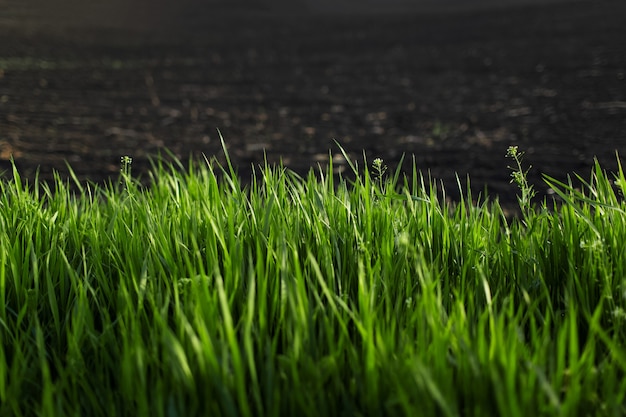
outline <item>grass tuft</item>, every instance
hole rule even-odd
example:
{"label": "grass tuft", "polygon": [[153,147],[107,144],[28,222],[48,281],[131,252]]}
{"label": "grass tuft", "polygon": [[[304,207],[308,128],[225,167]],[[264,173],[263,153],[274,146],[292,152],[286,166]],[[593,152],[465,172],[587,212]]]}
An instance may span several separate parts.
{"label": "grass tuft", "polygon": [[12,181],[0,181],[0,416],[132,415],[177,416],[208,415],[241,416],[323,415],[568,416],[625,415],[626,377],[626,206],[623,199],[626,182],[621,166],[613,179],[597,165],[582,190],[546,177],[563,204],[532,206],[533,189],[527,184],[518,149],[507,153],[514,160],[513,179],[520,187],[521,218],[508,222],[496,199],[474,202],[469,190],[455,206],[445,204],[445,191],[413,168],[412,178],[401,178],[399,169],[390,174],[380,158],[360,166],[346,157],[357,178],[353,181],[333,178],[332,167],[302,178],[282,167],[261,166],[249,186],[243,187],[229,161],[225,167],[212,159],[186,168],[179,162],[154,162],[151,188],[143,188],[131,177],[131,158],[123,157],[119,184],[83,187],[76,196],[58,176],[54,188],[24,183],[14,168]]}

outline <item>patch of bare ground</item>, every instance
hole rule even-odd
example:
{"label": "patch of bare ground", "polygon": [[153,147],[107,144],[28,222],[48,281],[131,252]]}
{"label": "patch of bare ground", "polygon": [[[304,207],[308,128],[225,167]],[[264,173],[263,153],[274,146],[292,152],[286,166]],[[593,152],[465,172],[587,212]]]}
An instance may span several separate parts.
{"label": "patch of bare ground", "polygon": [[[31,179],[38,167],[42,179],[50,178],[54,169],[67,174],[65,162],[69,161],[79,178],[100,181],[118,175],[120,155],[133,156],[133,173],[142,174],[149,168],[148,158],[167,148],[180,157],[221,154],[217,128],[222,132],[234,163],[245,180],[253,164],[281,162],[300,173],[327,162],[329,149],[339,155],[336,140],[356,159],[381,157],[392,168],[403,155],[434,178],[443,180],[450,198],[458,198],[455,175],[470,176],[475,192],[484,190],[513,206],[516,189],[510,183],[506,147],[516,145],[527,154],[525,162],[533,166],[529,175],[541,199],[550,192],[540,179],[543,173],[562,179],[573,171],[587,177],[596,156],[608,171],[616,167],[616,152],[626,156],[626,4],[620,0],[521,7],[514,9],[446,14],[278,18],[263,14],[240,16],[195,8],[192,14],[174,13],[156,28],[129,17],[108,27],[73,24],[56,27],[32,20],[26,26],[3,24],[0,34],[0,169],[8,169],[11,156],[24,176]],[[338,171],[347,168],[339,156],[334,163]]]}

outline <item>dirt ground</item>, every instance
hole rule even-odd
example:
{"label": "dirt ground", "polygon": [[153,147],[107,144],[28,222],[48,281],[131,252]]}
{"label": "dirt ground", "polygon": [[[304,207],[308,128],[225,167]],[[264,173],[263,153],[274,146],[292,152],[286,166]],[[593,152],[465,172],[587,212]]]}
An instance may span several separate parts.
{"label": "dirt ground", "polygon": [[539,199],[550,192],[540,179],[543,173],[562,179],[575,171],[587,178],[595,156],[608,171],[616,168],[616,151],[626,156],[626,2],[619,0],[533,6],[491,11],[412,15],[274,17],[258,13],[245,16],[199,9],[151,20],[147,27],[132,19],[112,20],[110,25],[72,24],[71,14],[61,26],[41,21],[22,23],[0,10],[0,170],[9,170],[12,157],[23,177],[32,178],[38,166],[40,179],[49,179],[54,169],[66,175],[66,160],[80,178],[101,181],[119,174],[121,155],[133,157],[132,173],[145,175],[149,157],[166,148],[181,158],[217,155],[223,159],[217,128],[221,131],[232,159],[245,181],[254,165],[280,162],[300,173],[327,162],[329,149],[334,154],[336,170],[346,169],[335,140],[361,164],[364,151],[370,161],[380,156],[392,170],[403,154],[435,178],[443,180],[449,195],[456,199],[456,176],[470,176],[475,192],[484,189],[507,204],[514,202],[516,190],[510,182],[506,147],[516,145],[526,153],[525,163],[532,165],[530,180],[537,185]]}

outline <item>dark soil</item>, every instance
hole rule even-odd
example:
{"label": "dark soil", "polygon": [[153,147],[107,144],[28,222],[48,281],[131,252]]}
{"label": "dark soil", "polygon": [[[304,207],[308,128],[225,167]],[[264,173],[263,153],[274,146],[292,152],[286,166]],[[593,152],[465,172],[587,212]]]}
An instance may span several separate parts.
{"label": "dark soil", "polygon": [[147,172],[149,157],[166,148],[185,160],[191,155],[223,156],[217,129],[221,130],[233,163],[246,180],[252,165],[280,162],[300,173],[327,162],[329,149],[335,156],[335,169],[346,169],[335,140],[362,165],[363,150],[370,161],[379,156],[392,169],[404,154],[425,172],[444,182],[449,195],[456,199],[456,173],[463,179],[469,174],[476,192],[486,188],[508,205],[515,202],[516,187],[510,183],[506,147],[516,145],[526,153],[525,163],[532,166],[529,176],[542,197],[549,191],[540,178],[543,173],[562,179],[574,172],[588,178],[595,156],[608,171],[617,167],[616,151],[626,156],[626,1],[586,2],[479,12],[421,15],[271,17],[260,14],[236,17],[197,9],[186,15],[179,13],[150,30],[139,24],[112,28],[80,25],[6,24],[0,30],[0,170],[9,169],[11,156],[24,178],[33,178],[39,166],[39,178],[49,179],[55,169],[65,176],[67,160],[79,178],[101,181],[119,174],[121,155],[133,157],[133,175]]}

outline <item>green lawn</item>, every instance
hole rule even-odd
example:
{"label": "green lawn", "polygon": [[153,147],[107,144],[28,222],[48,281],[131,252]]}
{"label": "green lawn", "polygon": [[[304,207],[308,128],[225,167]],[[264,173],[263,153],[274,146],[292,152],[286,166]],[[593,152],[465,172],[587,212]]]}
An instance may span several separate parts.
{"label": "green lawn", "polygon": [[562,202],[531,204],[532,189],[525,181],[519,153],[510,148],[514,182],[520,186],[520,216],[509,222],[496,200],[472,204],[472,195],[454,206],[443,202],[441,192],[414,168],[411,179],[386,170],[381,160],[359,162],[356,182],[333,179],[331,166],[302,178],[281,167],[262,167],[248,186],[242,186],[230,165],[223,167],[212,160],[186,168],[179,164],[155,163],[152,187],[142,189],[130,175],[130,160],[124,162],[119,184],[84,186],[77,194],[61,179],[51,186],[25,184],[14,170],[14,180],[0,182],[0,416],[532,416],[618,416],[626,414],[626,205],[622,199],[626,181],[620,166],[618,174],[604,173],[598,165],[581,192],[566,184],[554,184]]}

